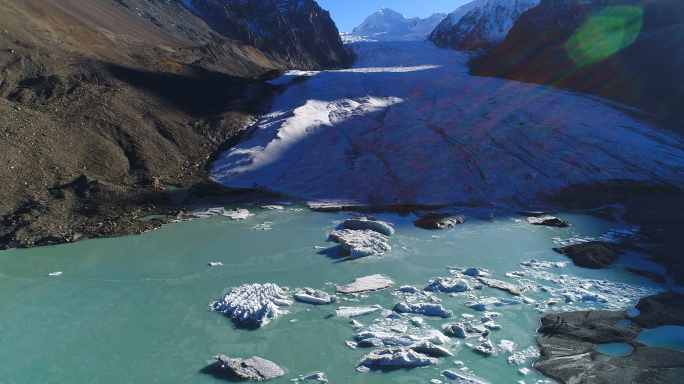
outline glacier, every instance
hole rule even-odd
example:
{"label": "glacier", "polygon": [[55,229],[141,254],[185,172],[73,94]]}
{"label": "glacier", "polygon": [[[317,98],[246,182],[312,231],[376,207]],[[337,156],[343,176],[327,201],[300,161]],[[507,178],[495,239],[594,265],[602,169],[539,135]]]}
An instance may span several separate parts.
{"label": "glacier", "polygon": [[352,69],[318,72],[291,86],[274,101],[271,111],[243,136],[238,144],[220,155],[211,168],[211,178],[225,186],[242,188],[262,187],[315,200],[355,201],[378,205],[404,204],[451,205],[466,203],[532,206],[567,186],[621,179],[666,183],[680,188],[684,187],[684,139],[631,116],[628,107],[564,90],[500,79],[469,76],[464,52],[437,49],[431,43],[419,41],[356,41],[348,46],[359,56]]}

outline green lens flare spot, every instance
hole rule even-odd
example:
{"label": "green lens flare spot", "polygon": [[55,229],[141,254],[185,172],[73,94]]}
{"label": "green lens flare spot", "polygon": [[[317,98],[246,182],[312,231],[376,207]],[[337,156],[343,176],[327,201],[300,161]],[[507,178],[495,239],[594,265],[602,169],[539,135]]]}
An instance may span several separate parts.
{"label": "green lens flare spot", "polygon": [[635,42],[639,35],[643,24],[643,10],[637,7],[625,6],[612,6],[604,9],[593,16],[572,36],[565,42],[565,48],[571,59],[580,65],[587,65],[606,58]]}

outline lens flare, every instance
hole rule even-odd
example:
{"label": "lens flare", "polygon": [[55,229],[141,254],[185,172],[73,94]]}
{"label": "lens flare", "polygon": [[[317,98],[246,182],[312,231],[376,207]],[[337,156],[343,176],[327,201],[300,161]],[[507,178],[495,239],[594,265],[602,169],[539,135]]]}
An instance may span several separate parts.
{"label": "lens flare", "polygon": [[632,44],[638,37],[643,24],[643,10],[637,7],[625,6],[608,7],[591,17],[565,44],[565,48],[571,58],[579,65],[591,64],[611,56],[620,50]]}

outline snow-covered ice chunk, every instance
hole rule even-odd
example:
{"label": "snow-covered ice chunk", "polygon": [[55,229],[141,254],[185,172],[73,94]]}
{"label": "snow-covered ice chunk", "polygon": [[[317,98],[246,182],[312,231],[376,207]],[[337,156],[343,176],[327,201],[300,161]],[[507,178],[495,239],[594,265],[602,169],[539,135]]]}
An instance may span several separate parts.
{"label": "snow-covered ice chunk", "polygon": [[359,216],[344,221],[343,225],[346,229],[355,230],[371,230],[379,233],[386,236],[394,236],[394,228],[388,223],[381,221],[375,219],[370,217],[364,216]]}
{"label": "snow-covered ice chunk", "polygon": [[294,297],[299,300],[302,301],[315,304],[328,304],[337,302],[338,298],[334,295],[330,295],[322,291],[306,287],[300,290],[294,294]]}
{"label": "snow-covered ice chunk", "polygon": [[489,298],[482,298],[475,300],[466,302],[465,305],[474,309],[482,311],[487,311],[492,309],[506,305],[519,305],[523,303],[518,300],[507,299],[491,297]]}
{"label": "snow-covered ice chunk", "polygon": [[284,209],[283,206],[279,205],[265,205],[261,206],[262,209],[271,210],[282,210]]}
{"label": "snow-covered ice chunk", "polygon": [[297,383],[301,381],[316,381],[322,383],[327,383],[328,381],[324,372],[316,372],[306,375],[301,375],[296,379],[292,379],[291,382]]}
{"label": "snow-covered ice chunk", "polygon": [[340,307],[330,313],[330,317],[346,318],[359,316],[375,312],[381,309],[381,306],[377,305],[375,305],[368,307]]}
{"label": "snow-covered ice chunk", "polygon": [[385,252],[391,251],[391,247],[387,242],[387,237],[379,233],[372,230],[352,230],[347,229],[343,230],[335,230],[331,231],[330,236],[334,241],[339,243],[344,250],[350,253],[350,258],[354,259],[371,255],[381,255]]}
{"label": "snow-covered ice chunk", "polygon": [[223,299],[210,304],[210,309],[227,315],[239,321],[246,322],[250,322],[260,327],[266,324],[281,314],[287,312],[279,310],[278,306],[285,306],[293,304],[287,298],[285,292],[275,284],[269,283],[265,284],[246,284],[239,287],[234,287],[229,294],[225,295]]}
{"label": "snow-covered ice chunk", "polygon": [[63,273],[60,271],[56,272],[53,272],[48,274],[48,276],[54,277],[57,276],[61,275]]}
{"label": "snow-covered ice chunk", "polygon": [[224,211],[220,213],[225,216],[229,217],[234,220],[242,220],[255,215],[251,214],[247,209],[235,208],[236,209],[228,210],[224,210]]}
{"label": "snow-covered ice chunk", "polygon": [[524,290],[524,288],[518,285],[506,282],[500,280],[492,279],[481,277],[477,279],[484,284],[492,288],[500,289],[508,292],[514,295],[520,295]]}
{"label": "snow-covered ice chunk", "polygon": [[218,266],[223,266],[222,262],[209,262],[209,266],[215,267]]}
{"label": "snow-covered ice chunk", "polygon": [[530,372],[530,370],[528,368],[524,367],[519,369],[520,374],[525,375],[525,376],[529,374]]}
{"label": "snow-covered ice chunk", "polygon": [[467,281],[458,277],[451,278],[437,278],[429,285],[425,289],[426,291],[441,292],[451,293],[458,292],[463,292],[472,290]]}
{"label": "snow-covered ice chunk", "polygon": [[446,325],[444,331],[446,334],[465,339],[469,338],[478,337],[482,336],[487,331],[485,327],[481,325],[475,325],[468,323],[459,322]]}
{"label": "snow-covered ice chunk", "polygon": [[411,294],[418,293],[419,291],[418,289],[412,286],[408,285],[403,285],[405,286],[401,286],[398,290],[402,292],[403,293],[407,293]]}
{"label": "snow-covered ice chunk", "polygon": [[418,317],[413,317],[412,319],[411,317],[411,322],[414,326],[419,327],[423,325],[424,321],[422,318]]}
{"label": "snow-covered ice chunk", "polygon": [[353,283],[337,288],[337,292],[343,294],[351,294],[384,289],[394,285],[394,281],[393,281],[387,277],[377,274],[355,279]]}
{"label": "snow-covered ice chunk", "polygon": [[416,303],[400,302],[395,305],[395,309],[397,312],[408,313],[415,313],[430,316],[450,317],[453,315],[453,311],[449,310],[445,310],[442,305],[438,304],[424,303]]}
{"label": "snow-covered ice chunk", "polygon": [[374,351],[367,355],[361,360],[360,365],[369,366],[394,366],[401,367],[424,366],[436,364],[438,360],[429,356],[412,350],[408,348],[388,348],[382,350]]}
{"label": "snow-covered ice chunk", "polygon": [[441,372],[443,376],[451,380],[455,384],[484,384],[483,382],[464,376],[461,374],[454,372],[450,370],[445,370]]}
{"label": "snow-covered ice chunk", "polygon": [[515,343],[511,341],[507,340],[501,340],[499,344],[498,345],[500,351],[506,354],[513,355],[515,352]]}
{"label": "snow-covered ice chunk", "polygon": [[489,338],[482,338],[480,345],[479,345],[473,349],[481,354],[488,355],[492,355],[496,352],[494,346]]}
{"label": "snow-covered ice chunk", "polygon": [[454,356],[452,352],[445,348],[435,344],[427,340],[421,340],[409,346],[412,350],[435,357]]}
{"label": "snow-covered ice chunk", "polygon": [[357,321],[352,319],[350,322],[350,327],[356,330],[359,330],[363,328],[364,326],[364,325]]}
{"label": "snow-covered ice chunk", "polygon": [[481,268],[471,267],[470,268],[466,268],[460,271],[462,274],[470,276],[481,277],[488,276],[489,274],[487,270]]}

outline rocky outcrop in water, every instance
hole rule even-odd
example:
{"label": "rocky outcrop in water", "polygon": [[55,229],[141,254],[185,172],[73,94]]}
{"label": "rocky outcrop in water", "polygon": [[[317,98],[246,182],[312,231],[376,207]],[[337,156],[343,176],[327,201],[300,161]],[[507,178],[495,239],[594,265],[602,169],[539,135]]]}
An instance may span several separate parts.
{"label": "rocky outcrop in water", "polygon": [[565,227],[570,227],[571,225],[570,223],[564,220],[551,216],[543,216],[541,217],[528,217],[527,220],[530,224],[534,225],[545,226],[564,228]]}
{"label": "rocky outcrop in water", "polygon": [[611,264],[619,258],[621,254],[618,246],[612,243],[597,241],[581,243],[559,248],[553,248],[554,251],[567,256],[572,260],[574,264],[582,268],[599,269],[609,268]]}
{"label": "rocky outcrop in water", "polygon": [[276,378],[284,375],[285,373],[282,368],[270,361],[254,356],[246,360],[230,358],[224,355],[220,355],[216,357],[217,361],[216,366],[230,378],[241,380],[245,380],[262,381]]}
{"label": "rocky outcrop in water", "polygon": [[[684,352],[647,346],[634,340],[642,330],[641,326],[655,327],[665,325],[684,324],[684,295],[670,292],[641,299],[637,305],[641,312],[639,316],[629,317],[625,311],[590,311],[572,312],[545,315],[541,320],[542,325],[538,330],[537,340],[541,351],[541,359],[533,366],[545,375],[565,383],[592,383],[599,382],[622,383],[673,383],[681,381],[681,376],[684,372]],[[600,353],[597,349],[596,345],[619,343],[626,345],[628,353],[624,356],[616,356]],[[617,323],[629,318],[633,322],[623,327],[616,327]]]}

